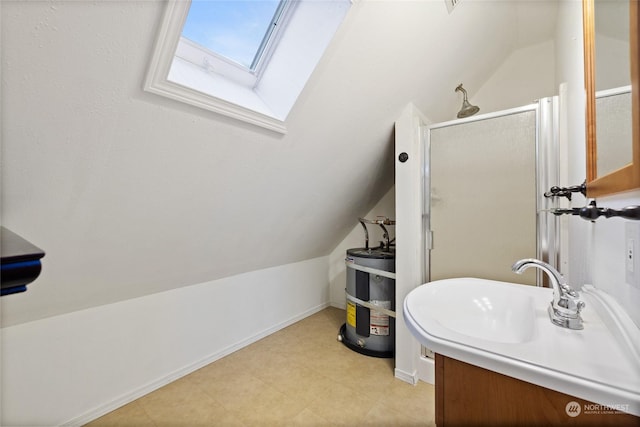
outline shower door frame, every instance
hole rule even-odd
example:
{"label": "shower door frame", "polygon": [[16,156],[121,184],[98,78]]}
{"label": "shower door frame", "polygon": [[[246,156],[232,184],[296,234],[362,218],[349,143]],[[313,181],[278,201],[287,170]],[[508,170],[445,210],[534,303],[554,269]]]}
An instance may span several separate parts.
{"label": "shower door frame", "polygon": [[[422,165],[421,169],[422,191],[422,226],[424,247],[422,261],[423,283],[430,282],[430,258],[433,242],[430,219],[431,211],[430,153],[431,143],[430,130],[435,129],[534,111],[536,124],[535,140],[536,210],[536,257],[557,268],[562,264],[560,218],[550,213],[549,209],[559,207],[560,201],[556,198],[544,198],[544,191],[554,185],[560,185],[561,176],[560,165],[560,115],[559,96],[540,99],[532,104],[516,108],[476,116],[423,126],[421,138]],[[421,358],[434,359],[434,352],[421,345]],[[539,269],[535,280],[538,286],[546,286],[546,278]]]}
{"label": "shower door frame", "polygon": [[[429,282],[431,274],[430,258],[433,242],[430,219],[431,215],[431,196],[430,192],[431,184],[430,166],[431,130],[497,118],[517,114],[535,111],[535,160],[536,180],[535,184],[536,202],[536,258],[546,262],[557,268],[560,264],[560,222],[558,217],[549,213],[550,208],[558,207],[559,200],[544,197],[544,191],[554,185],[560,185],[559,148],[559,101],[557,97],[542,98],[535,103],[520,107],[471,117],[433,124],[423,127],[422,166],[421,170],[423,195],[422,222],[424,249],[423,263],[422,267],[424,283]],[[538,286],[545,286],[545,278],[538,270],[536,280]]]}

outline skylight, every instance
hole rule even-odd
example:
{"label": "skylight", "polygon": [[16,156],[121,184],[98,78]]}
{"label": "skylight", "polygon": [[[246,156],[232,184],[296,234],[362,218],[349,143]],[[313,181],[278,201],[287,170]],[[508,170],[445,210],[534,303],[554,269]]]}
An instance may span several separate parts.
{"label": "skylight", "polygon": [[212,51],[236,62],[253,71],[256,67],[284,8],[285,1],[275,0],[248,1],[228,0],[194,0],[191,4],[187,18],[182,31],[182,36]]}
{"label": "skylight", "polygon": [[285,120],[354,0],[168,0],[144,86],[146,91],[280,133],[286,133]]}

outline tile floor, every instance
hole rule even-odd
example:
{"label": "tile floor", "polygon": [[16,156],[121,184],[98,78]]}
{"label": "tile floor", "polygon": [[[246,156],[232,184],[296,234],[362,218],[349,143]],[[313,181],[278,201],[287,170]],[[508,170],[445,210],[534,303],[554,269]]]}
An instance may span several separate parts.
{"label": "tile floor", "polygon": [[88,424],[92,427],[119,426],[123,427],[168,426],[340,426],[434,426],[434,386],[421,382],[415,387],[393,377],[393,360],[365,356],[348,349],[336,339],[340,327],[345,321],[345,311],[330,307],[174,382]]}

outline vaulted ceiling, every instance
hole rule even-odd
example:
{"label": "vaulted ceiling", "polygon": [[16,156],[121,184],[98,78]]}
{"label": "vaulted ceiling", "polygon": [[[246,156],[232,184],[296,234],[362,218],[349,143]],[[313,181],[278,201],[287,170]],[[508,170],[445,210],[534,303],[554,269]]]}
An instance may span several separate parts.
{"label": "vaulted ceiling", "polygon": [[287,119],[288,133],[284,136],[143,92],[142,85],[164,6],[162,1],[32,2],[2,1],[2,224],[46,249],[46,272],[30,290],[30,298],[3,304],[3,325],[18,323],[255,270],[329,254],[361,217],[393,186],[393,123],[407,103],[413,102],[434,122],[453,119],[461,101],[453,89],[462,81],[472,96],[514,52],[554,39],[556,1],[464,1],[449,15],[443,1],[361,1],[354,5]]}

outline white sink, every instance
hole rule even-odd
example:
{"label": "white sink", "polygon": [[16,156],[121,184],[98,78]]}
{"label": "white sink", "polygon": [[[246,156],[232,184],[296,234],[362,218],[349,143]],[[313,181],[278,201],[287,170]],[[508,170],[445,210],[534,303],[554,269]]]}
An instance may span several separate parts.
{"label": "white sink", "polygon": [[404,302],[404,317],[409,330],[424,346],[440,354],[535,384],[605,405],[624,405],[625,411],[640,416],[640,331],[624,311],[612,298],[590,286],[584,286],[579,297],[587,304],[581,313],[584,323],[584,330],[571,330],[553,325],[546,310],[552,297],[552,289],[473,278],[460,278],[436,281],[420,286],[409,293]]}
{"label": "white sink", "polygon": [[445,329],[468,336],[490,341],[506,343],[518,343],[531,340],[534,333],[535,321],[534,298],[519,287],[500,282],[481,281],[482,285],[478,285],[480,279],[466,279],[450,282],[435,282],[429,286],[420,287],[421,303],[415,306],[414,314],[432,322],[436,330]]}

